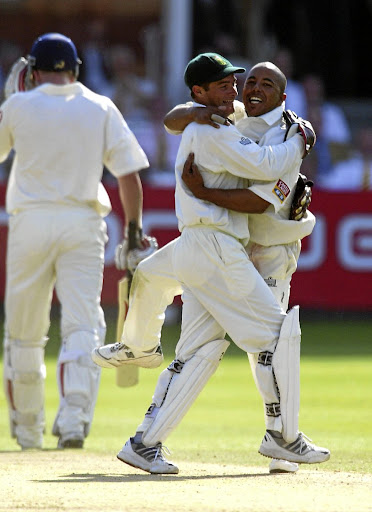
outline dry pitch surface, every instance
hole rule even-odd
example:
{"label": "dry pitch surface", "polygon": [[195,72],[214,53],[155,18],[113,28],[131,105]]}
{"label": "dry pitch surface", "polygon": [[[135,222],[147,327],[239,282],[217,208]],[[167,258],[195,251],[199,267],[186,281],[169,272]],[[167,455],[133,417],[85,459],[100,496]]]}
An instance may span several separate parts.
{"label": "dry pitch surface", "polygon": [[323,471],[321,465],[303,466],[296,475],[269,475],[265,468],[259,467],[187,463],[179,463],[180,475],[150,475],[121,463],[113,454],[101,456],[84,452],[67,451],[17,452],[0,452],[0,511],[89,512],[93,511],[114,512],[118,511],[145,512],[170,511],[183,512],[187,511],[230,512],[241,511],[264,512],[361,512],[372,511],[372,475],[365,474]]}

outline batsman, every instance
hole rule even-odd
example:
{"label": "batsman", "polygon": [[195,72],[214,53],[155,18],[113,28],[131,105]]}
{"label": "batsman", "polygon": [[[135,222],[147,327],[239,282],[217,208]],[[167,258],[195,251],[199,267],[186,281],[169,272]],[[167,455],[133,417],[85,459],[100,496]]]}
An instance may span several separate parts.
{"label": "batsman", "polygon": [[58,448],[82,448],[91,427],[100,379],[100,369],[92,362],[90,354],[93,348],[104,343],[106,325],[100,304],[107,233],[105,218],[111,210],[110,200],[101,181],[104,165],[117,180],[126,226],[132,219],[136,224],[135,242],[140,249],[145,244],[141,229],[142,215],[142,186],[138,171],[149,167],[148,159],[118,109],[109,98],[94,93],[78,81],[80,61],[73,41],[62,33],[46,33],[36,39],[28,56],[16,62],[8,78],[5,89],[6,100],[0,109],[0,161],[5,160],[13,148],[15,152],[7,189],[6,208],[9,218],[5,304],[4,383],[9,412],[11,433],[22,449],[42,449],[45,424],[45,375],[44,353],[50,322],[50,312],[54,288],[61,305],[61,343],[56,372],[59,394],[59,406],[51,432],[58,437]]}

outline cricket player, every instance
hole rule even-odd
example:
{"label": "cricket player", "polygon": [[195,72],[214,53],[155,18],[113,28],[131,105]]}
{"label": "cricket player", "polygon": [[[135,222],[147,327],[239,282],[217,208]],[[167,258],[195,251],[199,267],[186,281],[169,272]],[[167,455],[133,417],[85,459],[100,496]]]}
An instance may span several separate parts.
{"label": "cricket player", "polygon": [[149,167],[148,159],[116,107],[108,98],[96,94],[77,81],[81,61],[71,39],[59,33],[48,33],[36,38],[27,59],[21,58],[8,80],[6,90],[9,96],[0,108],[0,161],[5,160],[13,148],[15,153],[6,195],[6,209],[9,215],[5,304],[4,385],[9,409],[11,433],[22,449],[42,448],[45,425],[44,402],[44,386],[45,374],[44,353],[50,321],[50,310],[54,287],[61,305],[61,348],[57,365],[57,377],[60,401],[52,432],[57,436],[59,448],[81,448],[90,429],[100,380],[100,369],[92,362],[90,354],[94,347],[104,343],[105,323],[100,301],[103,277],[104,249],[107,239],[105,217],[111,210],[109,198],[101,182],[104,164],[117,179],[126,223],[133,219],[141,228],[142,212],[142,187],[138,171]]}
{"label": "cricket player", "polygon": [[[283,455],[289,460],[304,462],[320,462],[329,459],[329,451],[309,444],[298,430],[297,421],[298,386],[291,386],[298,374],[300,333],[297,308],[285,315],[280,309],[261,277],[247,257],[244,247],[249,237],[246,214],[223,210],[208,203],[200,202],[188,192],[181,178],[183,164],[189,153],[193,152],[208,186],[228,188],[246,188],[247,183],[239,179],[248,177],[262,179],[262,169],[269,170],[267,179],[276,179],[290,168],[296,168],[296,177],[304,148],[291,148],[291,152],[277,153],[277,149],[297,140],[268,148],[271,157],[259,151],[251,140],[241,136],[234,127],[220,127],[220,135],[213,139],[210,127],[191,123],[184,131],[176,164],[176,210],[182,235],[173,242],[172,264],[174,273],[182,285],[184,306],[181,337],[176,350],[176,359],[160,376],[153,398],[153,402],[135,436],[129,439],[118,455],[119,460],[153,473],[177,473],[179,468],[166,460],[161,453],[162,442],[177,425],[217,367],[228,345],[224,337],[227,332],[238,346],[247,352],[259,353],[275,367],[279,390],[286,398],[281,405],[283,422],[280,430],[267,430],[259,452],[271,457]],[[203,54],[189,63],[185,73],[186,81],[201,104],[233,106],[236,93],[234,70],[228,61],[214,54]],[[128,347],[122,346],[110,357],[108,352],[101,348],[95,351],[95,360],[101,357],[102,366],[118,363],[133,357],[125,354]],[[292,372],[282,371],[288,365],[287,356],[289,347],[293,361]],[[291,443],[301,446],[300,454],[288,448]],[[278,174],[270,173],[274,166]],[[109,352],[115,352],[112,345]]]}

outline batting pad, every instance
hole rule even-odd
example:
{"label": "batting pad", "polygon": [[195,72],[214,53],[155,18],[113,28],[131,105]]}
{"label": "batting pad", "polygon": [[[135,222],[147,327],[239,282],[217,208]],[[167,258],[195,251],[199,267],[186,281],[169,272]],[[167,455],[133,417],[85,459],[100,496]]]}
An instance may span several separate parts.
{"label": "batting pad", "polygon": [[300,405],[300,354],[301,332],[299,320],[299,306],[294,306],[287,314],[282,325],[278,342],[273,355],[272,364],[273,369],[280,395],[280,404],[283,428],[282,433],[284,439],[289,443],[294,441],[298,436],[299,409]]}
{"label": "batting pad", "polygon": [[163,442],[180,422],[196,399],[210,378],[215,372],[222,358],[230,343],[225,340],[215,340],[203,345],[185,364],[175,361],[165,370],[160,375],[153,398],[153,403],[150,407],[143,424],[147,428],[143,431],[142,442],[148,446],[155,446],[159,441]]}
{"label": "batting pad", "polygon": [[[253,377],[257,388],[264,402],[265,420],[266,429],[282,431],[282,420],[280,412],[280,403],[278,389],[273,375],[272,362],[269,358],[263,362],[261,356],[267,354],[268,356],[273,354],[269,352],[257,354],[258,353],[248,354],[248,355]],[[278,407],[274,413],[268,414],[268,408]]]}
{"label": "batting pad", "polygon": [[45,426],[44,413],[44,383],[46,375],[46,370],[44,362],[44,341],[40,342],[40,346],[31,346],[20,341],[12,339],[6,341],[4,348],[4,384],[10,415],[11,432],[12,436],[17,438],[22,445],[26,446],[39,438],[43,431]]}
{"label": "batting pad", "polygon": [[93,332],[80,330],[72,333],[64,339],[62,345],[57,364],[57,378],[60,401],[59,407],[53,427],[52,433],[57,436],[72,432],[78,434],[88,435],[94,412],[100,379],[100,368],[94,364],[91,358],[91,352],[99,343],[99,336]]}

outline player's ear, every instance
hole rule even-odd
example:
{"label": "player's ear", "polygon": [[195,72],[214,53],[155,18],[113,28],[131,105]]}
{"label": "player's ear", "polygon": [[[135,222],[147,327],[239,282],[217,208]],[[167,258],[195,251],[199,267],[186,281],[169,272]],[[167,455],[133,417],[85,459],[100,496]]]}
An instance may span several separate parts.
{"label": "player's ear", "polygon": [[197,85],[194,85],[192,88],[192,92],[193,92],[195,97],[199,97],[202,96],[204,90],[201,86]]}

